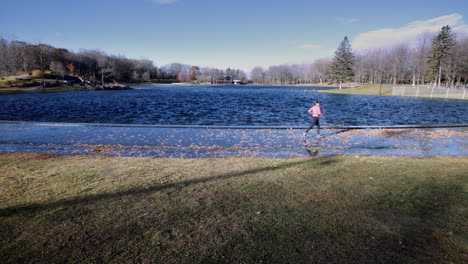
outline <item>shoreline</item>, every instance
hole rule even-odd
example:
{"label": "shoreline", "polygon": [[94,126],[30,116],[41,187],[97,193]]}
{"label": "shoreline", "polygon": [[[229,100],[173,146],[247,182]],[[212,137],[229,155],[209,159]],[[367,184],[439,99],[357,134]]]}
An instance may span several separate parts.
{"label": "shoreline", "polygon": [[42,88],[41,86],[29,87],[25,88],[13,87],[8,87],[0,88],[0,94],[6,94],[29,93],[44,93],[65,92],[88,91],[105,91],[128,90],[135,90],[139,88],[129,86],[106,86],[102,87],[96,86],[64,86],[50,87]]}
{"label": "shoreline", "polygon": [[129,156],[171,158],[207,158],[233,156],[242,156],[272,158],[285,158],[311,156],[327,156],[339,154],[355,154],[420,157],[445,155],[446,156],[468,156],[460,142],[466,141],[468,134],[468,126],[437,128],[410,128],[370,129],[324,128],[319,136],[313,133],[304,138],[302,134],[304,128],[288,128],[278,129],[254,127],[250,128],[169,127],[133,125],[79,124],[8,122],[0,122],[0,152],[26,152],[49,153],[60,155],[75,154],[113,156]]}

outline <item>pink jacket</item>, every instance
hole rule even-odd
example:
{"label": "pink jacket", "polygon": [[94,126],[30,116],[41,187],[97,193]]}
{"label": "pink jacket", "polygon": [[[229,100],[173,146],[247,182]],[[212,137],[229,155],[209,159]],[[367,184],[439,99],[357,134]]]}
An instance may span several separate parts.
{"label": "pink jacket", "polygon": [[319,104],[316,105],[312,107],[308,110],[308,113],[312,114],[313,117],[320,117],[322,115],[322,111]]}

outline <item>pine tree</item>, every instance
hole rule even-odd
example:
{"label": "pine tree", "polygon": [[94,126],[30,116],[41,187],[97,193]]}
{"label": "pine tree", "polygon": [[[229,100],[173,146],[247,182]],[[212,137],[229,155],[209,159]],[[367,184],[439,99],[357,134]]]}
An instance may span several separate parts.
{"label": "pine tree", "polygon": [[335,52],[333,60],[330,66],[329,73],[329,79],[335,82],[339,83],[339,88],[342,89],[342,83],[345,82],[351,81],[354,76],[354,72],[353,68],[354,62],[354,54],[352,53],[351,46],[346,35],[344,39],[340,44]]}
{"label": "pine tree", "polygon": [[442,27],[441,31],[435,36],[432,42],[432,49],[430,54],[427,58],[427,69],[428,77],[434,81],[436,83],[439,88],[440,86],[442,74],[442,68],[445,57],[446,59],[451,54],[453,46],[455,45],[455,36],[452,32],[450,27],[447,25]]}

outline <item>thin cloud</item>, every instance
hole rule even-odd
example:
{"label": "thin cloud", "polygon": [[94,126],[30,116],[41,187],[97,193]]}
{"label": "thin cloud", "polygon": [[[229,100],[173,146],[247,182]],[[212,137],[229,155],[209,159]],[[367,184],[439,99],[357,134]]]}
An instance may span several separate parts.
{"label": "thin cloud", "polygon": [[352,43],[353,50],[362,50],[380,48],[391,47],[403,43],[409,44],[410,46],[416,43],[418,36],[424,33],[438,33],[443,26],[447,25],[451,26],[454,32],[464,34],[468,33],[468,25],[464,23],[462,15],[455,13],[452,14],[422,21],[415,21],[407,24],[399,28],[388,28],[371,31],[359,34]]}
{"label": "thin cloud", "polygon": [[355,23],[360,21],[360,19],[358,18],[354,18],[354,17],[352,18],[337,18],[338,22],[342,23],[343,24],[350,24]]}
{"label": "thin cloud", "polygon": [[304,49],[314,49],[321,48],[321,45],[317,44],[302,44],[304,45],[300,45],[299,48]]}
{"label": "thin cloud", "polygon": [[175,0],[154,0],[155,3],[162,5],[171,4],[177,1]]}

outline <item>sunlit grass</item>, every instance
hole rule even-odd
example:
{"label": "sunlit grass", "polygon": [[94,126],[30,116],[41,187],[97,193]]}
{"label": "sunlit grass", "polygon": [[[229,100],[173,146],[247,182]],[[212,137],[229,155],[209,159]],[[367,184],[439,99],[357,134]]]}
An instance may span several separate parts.
{"label": "sunlit grass", "polygon": [[318,92],[331,93],[352,94],[376,95],[392,95],[392,89],[393,85],[387,84],[383,84],[381,87],[380,84],[368,84],[370,85],[365,85],[356,87],[348,88],[343,87],[342,89],[322,90]]}
{"label": "sunlit grass", "polygon": [[0,88],[7,88],[11,87],[11,85],[9,85],[15,81],[15,76],[7,76],[5,77],[0,78]]}
{"label": "sunlit grass", "polygon": [[[347,94],[375,95],[379,95],[392,96],[392,91],[394,86],[402,86],[400,85],[382,84],[382,86],[379,84],[367,84],[369,85],[364,85],[356,87],[349,88],[343,87],[342,89],[320,90],[318,92],[328,93]],[[450,94],[447,99],[461,99],[468,100],[468,96],[463,97],[463,92],[458,92],[460,93]],[[443,95],[437,94],[432,97],[435,98],[446,98],[445,94]],[[430,95],[420,96],[423,97],[431,97]]]}

